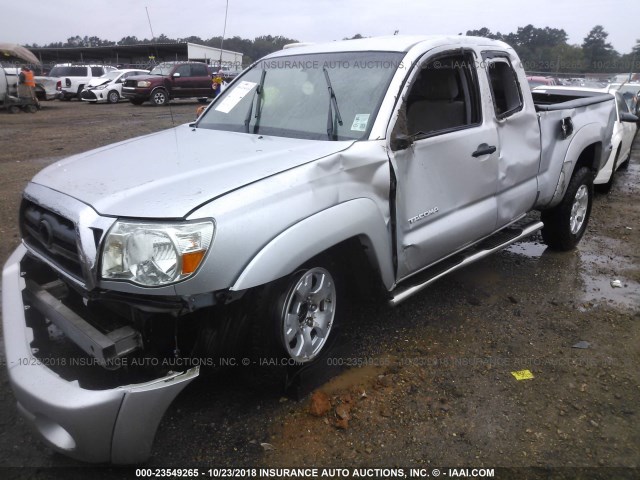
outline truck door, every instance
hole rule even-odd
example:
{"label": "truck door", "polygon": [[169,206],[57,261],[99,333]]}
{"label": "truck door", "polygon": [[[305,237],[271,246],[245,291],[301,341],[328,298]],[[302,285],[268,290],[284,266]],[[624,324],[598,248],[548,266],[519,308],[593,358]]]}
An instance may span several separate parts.
{"label": "truck door", "polygon": [[496,226],[496,198],[498,166],[497,134],[494,122],[484,120],[481,91],[477,71],[478,60],[472,50],[458,49],[437,49],[429,53],[429,57],[414,67],[404,88],[396,122],[392,129],[390,145],[392,163],[396,179],[395,212],[397,255],[397,276],[400,280],[492,233]]}
{"label": "truck door", "polygon": [[191,74],[193,81],[194,95],[198,96],[203,97],[211,96],[212,92],[212,82],[206,64],[191,64]]}
{"label": "truck door", "polygon": [[171,78],[172,82],[172,96],[177,97],[186,97],[195,96],[192,77],[191,76],[191,65],[187,64],[183,64],[178,66],[173,73]]}
{"label": "truck door", "polygon": [[523,69],[514,69],[513,64],[518,61],[517,56],[510,56],[508,52],[483,52],[483,59],[492,99],[493,112],[487,121],[493,123],[498,133],[498,207],[497,224],[499,228],[507,225],[531,210],[536,200],[538,190],[537,179],[540,157],[540,132],[536,112],[530,95],[522,93],[521,86],[528,86]]}

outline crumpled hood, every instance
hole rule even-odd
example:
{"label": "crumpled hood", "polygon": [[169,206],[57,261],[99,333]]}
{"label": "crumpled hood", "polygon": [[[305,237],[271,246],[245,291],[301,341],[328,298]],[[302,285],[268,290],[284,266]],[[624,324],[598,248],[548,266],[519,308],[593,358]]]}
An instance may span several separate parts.
{"label": "crumpled hood", "polygon": [[71,196],[91,206],[100,214],[105,215],[150,218],[182,218],[195,208],[228,192],[261,179],[348,148],[354,141],[318,141],[254,135],[182,126],[110,145],[68,158],[49,166],[34,177],[33,182]]}
{"label": "crumpled hood", "polygon": [[93,87],[97,86],[111,82],[111,79],[107,78],[97,77],[98,78],[93,78],[89,81],[88,85],[89,87]]}

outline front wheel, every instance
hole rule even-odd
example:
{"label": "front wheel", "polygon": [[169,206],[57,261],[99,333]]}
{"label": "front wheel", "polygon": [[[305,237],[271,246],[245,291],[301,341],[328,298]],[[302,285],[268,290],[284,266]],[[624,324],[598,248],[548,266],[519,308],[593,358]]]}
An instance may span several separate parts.
{"label": "front wheel", "polygon": [[113,104],[118,103],[120,97],[119,93],[115,90],[113,90],[108,93],[107,98],[108,103]]}
{"label": "front wheel", "polygon": [[156,106],[162,106],[167,104],[169,100],[169,99],[168,95],[166,91],[162,89],[158,89],[152,93],[151,99],[152,103]]}
{"label": "front wheel", "polygon": [[586,230],[593,202],[593,174],[587,167],[580,167],[574,172],[561,203],[554,208],[542,212],[541,218],[544,224],[542,231],[543,239],[547,245],[556,250],[567,251],[573,249],[580,241]]}
{"label": "front wheel", "polygon": [[298,364],[311,364],[325,356],[336,338],[336,326],[340,324],[346,311],[346,297],[344,290],[343,277],[337,265],[331,258],[317,257],[290,275],[267,285],[262,293],[259,310],[263,313],[254,316],[253,332],[263,331],[265,333],[253,337],[254,351],[262,356],[270,357],[278,362],[292,362]]}

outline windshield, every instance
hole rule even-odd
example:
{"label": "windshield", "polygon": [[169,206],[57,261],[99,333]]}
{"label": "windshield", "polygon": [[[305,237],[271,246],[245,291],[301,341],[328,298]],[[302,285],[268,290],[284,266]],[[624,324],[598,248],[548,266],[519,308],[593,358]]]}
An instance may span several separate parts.
{"label": "windshield", "polygon": [[102,80],[107,80],[105,79],[113,80],[117,78],[118,76],[122,74],[122,72],[118,70],[112,70],[105,74],[100,77],[98,77]]}
{"label": "windshield", "polygon": [[[398,68],[404,53],[394,52],[343,52],[308,55],[295,55],[261,60],[221,94],[198,122],[198,127],[222,130],[298,138],[325,140],[361,139],[368,135],[391,78]],[[333,90],[334,98],[329,94]]]}
{"label": "windshield", "polygon": [[87,68],[83,66],[65,66],[63,67],[55,67],[50,71],[49,76],[54,77],[79,76],[87,76]]}
{"label": "windshield", "polygon": [[166,76],[170,74],[170,72],[174,65],[170,64],[160,64],[156,66],[151,70],[150,74],[155,75],[161,75]]}

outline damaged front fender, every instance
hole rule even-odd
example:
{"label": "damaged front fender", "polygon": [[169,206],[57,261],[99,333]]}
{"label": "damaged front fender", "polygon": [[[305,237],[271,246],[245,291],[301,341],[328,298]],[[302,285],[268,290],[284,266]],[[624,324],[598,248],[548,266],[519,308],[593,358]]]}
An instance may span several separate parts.
{"label": "damaged front fender", "polygon": [[78,460],[97,463],[129,464],[143,462],[149,457],[156,430],[167,408],[175,398],[199,373],[199,366],[183,372],[170,372],[161,378],[141,383],[100,390],[92,390],[81,387],[77,380],[65,380],[36,357],[31,345],[34,339],[33,329],[27,325],[22,292],[27,286],[20,273],[20,263],[27,250],[21,245],[9,259],[3,270],[3,328],[9,378],[18,403],[18,409],[30,424],[53,449]]}

